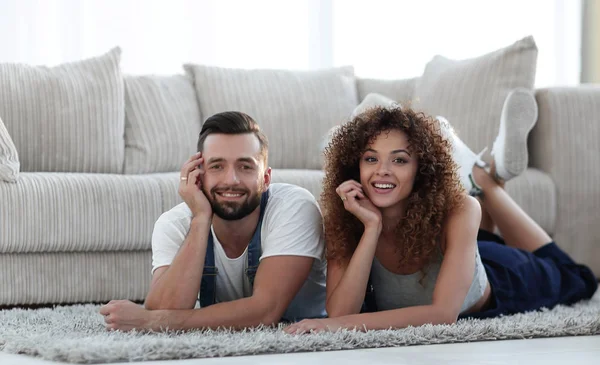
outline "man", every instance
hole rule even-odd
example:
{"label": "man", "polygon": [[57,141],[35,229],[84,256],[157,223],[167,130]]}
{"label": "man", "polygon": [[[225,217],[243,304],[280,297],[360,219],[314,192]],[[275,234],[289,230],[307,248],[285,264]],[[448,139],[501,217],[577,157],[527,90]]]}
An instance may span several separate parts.
{"label": "man", "polygon": [[206,119],[199,137],[198,151],[181,168],[179,193],[185,202],[162,214],[156,223],[152,237],[153,271],[152,284],[143,307],[128,301],[111,301],[99,310],[105,319],[107,329],[128,331],[132,329],[173,330],[226,327],[237,328],[274,324],[282,320],[292,321],[325,316],[325,276],[326,266],[321,213],[314,197],[305,189],[287,184],[271,184],[271,169],[267,166],[268,143],[255,121],[248,115],[238,112],[223,112]]}

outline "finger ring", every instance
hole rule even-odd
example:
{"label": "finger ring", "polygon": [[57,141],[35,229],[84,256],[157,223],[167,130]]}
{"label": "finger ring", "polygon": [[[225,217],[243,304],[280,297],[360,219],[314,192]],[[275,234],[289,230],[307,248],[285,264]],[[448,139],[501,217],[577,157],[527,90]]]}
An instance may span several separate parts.
{"label": "finger ring", "polygon": [[186,181],[189,179],[186,177],[181,177],[180,180],[182,181]]}

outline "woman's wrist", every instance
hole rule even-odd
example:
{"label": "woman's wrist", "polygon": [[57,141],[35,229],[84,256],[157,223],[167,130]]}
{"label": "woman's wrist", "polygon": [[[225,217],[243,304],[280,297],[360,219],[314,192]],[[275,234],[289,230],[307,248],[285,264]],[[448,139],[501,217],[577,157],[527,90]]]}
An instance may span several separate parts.
{"label": "woman's wrist", "polygon": [[372,235],[376,236],[378,238],[382,230],[382,223],[380,222],[374,222],[365,225],[365,229],[364,230],[365,234]]}

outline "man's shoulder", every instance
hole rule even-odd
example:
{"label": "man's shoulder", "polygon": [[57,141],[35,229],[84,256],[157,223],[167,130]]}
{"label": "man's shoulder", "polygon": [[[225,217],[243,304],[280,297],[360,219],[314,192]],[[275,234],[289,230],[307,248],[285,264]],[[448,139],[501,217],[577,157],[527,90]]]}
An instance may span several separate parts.
{"label": "man's shoulder", "polygon": [[315,197],[306,189],[296,185],[285,183],[274,183],[269,186],[269,202],[277,203],[277,205],[286,206],[298,204],[300,202],[304,202],[317,205]]}

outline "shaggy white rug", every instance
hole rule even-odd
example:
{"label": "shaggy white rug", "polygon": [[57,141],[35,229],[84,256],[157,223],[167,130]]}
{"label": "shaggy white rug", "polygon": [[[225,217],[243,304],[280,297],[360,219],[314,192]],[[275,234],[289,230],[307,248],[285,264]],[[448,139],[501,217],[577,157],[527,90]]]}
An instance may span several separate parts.
{"label": "shaggy white rug", "polygon": [[224,331],[198,331],[183,333],[136,333],[106,332],[97,305],[81,305],[32,310],[15,309],[0,311],[0,351],[35,356],[49,360],[76,363],[101,363],[233,356],[257,354],[339,350],[348,349],[385,347],[543,337],[590,335],[600,334],[600,291],[592,300],[580,303],[571,307],[559,306],[549,310],[485,320],[463,320],[454,325],[426,326],[405,329],[362,332],[348,331],[303,335],[287,335],[279,329],[262,328],[238,332]]}

